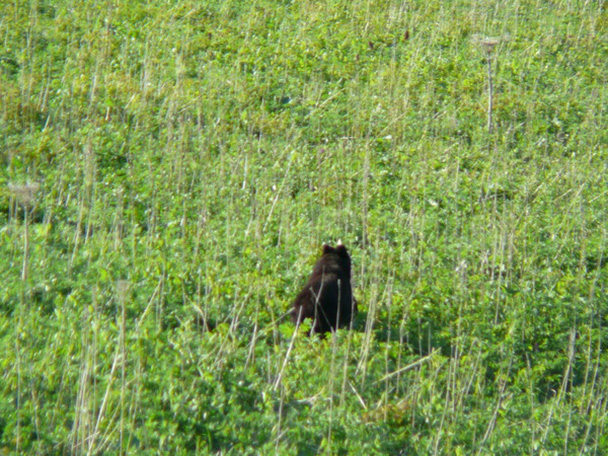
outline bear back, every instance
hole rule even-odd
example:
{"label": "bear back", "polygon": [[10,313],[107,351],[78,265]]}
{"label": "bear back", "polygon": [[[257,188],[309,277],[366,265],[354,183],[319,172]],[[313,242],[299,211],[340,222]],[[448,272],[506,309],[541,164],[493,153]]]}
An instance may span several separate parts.
{"label": "bear back", "polygon": [[323,333],[336,330],[337,328],[350,326],[357,311],[357,303],[352,294],[351,279],[351,258],[345,246],[340,243],[335,247],[324,245],[322,255],[315,265],[308,281],[294,301],[291,316],[293,322],[298,325],[306,318],[311,318],[313,321],[311,333]]}

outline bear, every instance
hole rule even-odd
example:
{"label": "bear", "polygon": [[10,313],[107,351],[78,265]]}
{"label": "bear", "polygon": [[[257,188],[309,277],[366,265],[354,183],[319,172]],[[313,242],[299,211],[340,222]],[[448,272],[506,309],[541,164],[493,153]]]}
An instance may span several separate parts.
{"label": "bear", "polygon": [[323,254],[317,262],[307,283],[294,300],[291,315],[292,322],[299,326],[304,319],[309,318],[313,319],[311,334],[318,333],[323,334],[344,327],[350,327],[357,312],[357,303],[353,296],[351,284],[351,259],[346,247],[339,241],[335,248],[327,244],[323,246]]}

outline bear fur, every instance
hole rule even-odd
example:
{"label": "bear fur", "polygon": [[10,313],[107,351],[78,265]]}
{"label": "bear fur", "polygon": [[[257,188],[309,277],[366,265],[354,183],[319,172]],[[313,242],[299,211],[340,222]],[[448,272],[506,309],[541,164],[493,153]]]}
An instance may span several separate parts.
{"label": "bear fur", "polygon": [[311,333],[325,333],[343,327],[349,327],[357,312],[357,303],[352,294],[351,281],[351,258],[345,246],[339,243],[335,248],[329,245],[323,245],[323,254],[314,267],[310,278],[302,290],[295,299],[291,313],[291,319],[298,326],[305,319],[310,317],[313,321]]}

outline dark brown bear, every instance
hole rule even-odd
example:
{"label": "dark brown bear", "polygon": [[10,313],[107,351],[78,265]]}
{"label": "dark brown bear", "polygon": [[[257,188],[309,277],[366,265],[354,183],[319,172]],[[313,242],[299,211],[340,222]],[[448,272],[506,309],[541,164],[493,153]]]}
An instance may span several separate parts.
{"label": "dark brown bear", "polygon": [[291,316],[292,321],[298,326],[306,318],[311,318],[313,321],[311,333],[325,333],[341,327],[348,327],[357,312],[357,304],[352,294],[351,281],[351,259],[345,246],[339,242],[336,248],[327,245],[323,245],[323,254],[314,267],[310,278],[305,286],[295,299]]}

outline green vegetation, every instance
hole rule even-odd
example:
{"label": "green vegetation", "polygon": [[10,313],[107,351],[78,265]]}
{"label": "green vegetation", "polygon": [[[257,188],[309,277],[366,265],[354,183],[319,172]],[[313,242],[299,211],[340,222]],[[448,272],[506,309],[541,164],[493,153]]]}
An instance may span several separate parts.
{"label": "green vegetation", "polygon": [[[608,165],[606,116],[607,16],[603,1],[515,0],[485,2],[425,0],[343,1],[118,1],[13,0],[0,5],[0,280],[0,454],[330,454],[554,455],[608,453]],[[341,331],[325,340],[296,333],[284,316],[324,244],[341,238],[353,255],[355,292],[361,308],[353,331]],[[492,72],[492,129],[488,130],[489,67]],[[494,48],[482,45],[489,36],[498,40]]]}

